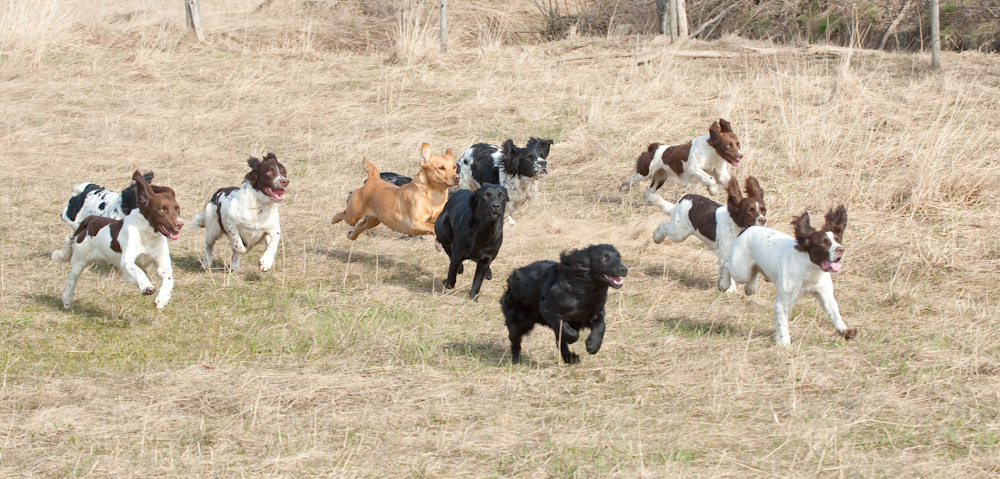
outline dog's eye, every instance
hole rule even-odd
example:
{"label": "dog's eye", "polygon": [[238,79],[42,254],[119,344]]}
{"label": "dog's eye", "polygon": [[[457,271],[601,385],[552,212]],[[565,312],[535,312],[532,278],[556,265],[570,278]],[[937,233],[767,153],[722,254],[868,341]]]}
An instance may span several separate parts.
{"label": "dog's eye", "polygon": [[445,168],[444,166],[440,166],[439,168],[440,170],[444,170]]}
{"label": "dog's eye", "polygon": [[606,263],[610,260],[609,256],[605,255],[606,256],[603,256],[601,261],[605,263]]}

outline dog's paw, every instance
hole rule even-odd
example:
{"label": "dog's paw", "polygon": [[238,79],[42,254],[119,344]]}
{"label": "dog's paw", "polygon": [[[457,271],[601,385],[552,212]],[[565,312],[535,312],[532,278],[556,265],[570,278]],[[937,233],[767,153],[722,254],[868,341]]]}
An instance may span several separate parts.
{"label": "dog's paw", "polygon": [[460,263],[457,270],[457,274],[463,274],[464,272],[464,264]]}
{"label": "dog's paw", "polygon": [[588,341],[584,344],[586,344],[586,351],[591,355],[595,354],[599,351],[601,347],[601,343],[597,342],[594,342]]}
{"label": "dog's paw", "polygon": [[155,293],[156,293],[156,288],[151,285],[146,287],[142,288],[141,293],[144,295],[151,295]]}
{"label": "dog's paw", "polygon": [[580,362],[580,358],[578,354],[574,353],[569,353],[569,355],[564,357],[563,359],[566,364],[575,364]]}
{"label": "dog's paw", "polygon": [[243,241],[236,241],[238,242],[233,242],[232,246],[233,250],[240,254],[244,254],[248,251],[247,250],[246,246],[241,242]]}
{"label": "dog's paw", "polygon": [[837,332],[839,333],[843,336],[845,340],[851,340],[856,338],[857,334],[857,328],[850,328],[848,329],[847,329],[842,332]]}
{"label": "dog's paw", "polygon": [[487,280],[493,280],[491,268],[488,267],[485,273],[484,278]]}
{"label": "dog's paw", "polygon": [[454,281],[453,283],[448,281],[450,280],[446,279],[442,281],[442,283],[445,289],[453,289],[455,285]]}
{"label": "dog's paw", "polygon": [[655,244],[662,244],[666,237],[666,233],[662,228],[657,228],[654,232],[653,236],[653,240]]}
{"label": "dog's paw", "polygon": [[162,300],[158,298],[157,299],[153,301],[156,308],[156,309],[162,311],[167,304],[168,300],[164,299]]}
{"label": "dog's paw", "polygon": [[265,272],[267,272],[271,269],[273,265],[271,261],[266,262],[262,260],[259,263],[259,267],[260,271]]}

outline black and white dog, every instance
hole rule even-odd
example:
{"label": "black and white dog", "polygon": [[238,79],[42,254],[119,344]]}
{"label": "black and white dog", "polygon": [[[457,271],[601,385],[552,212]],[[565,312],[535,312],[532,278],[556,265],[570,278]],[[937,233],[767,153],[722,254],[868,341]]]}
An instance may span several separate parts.
{"label": "black and white dog", "polygon": [[454,288],[457,274],[463,273],[463,261],[467,259],[475,261],[477,265],[469,297],[474,298],[478,295],[483,279],[492,280],[491,263],[496,258],[502,243],[505,208],[508,200],[506,191],[502,186],[486,183],[475,191],[459,190],[451,196],[435,222],[435,234],[436,238],[450,258],[450,263],[447,278],[443,281],[446,289]]}
{"label": "black and white dog", "polygon": [[213,194],[201,213],[195,216],[193,225],[205,228],[205,254],[203,260],[204,267],[211,269],[214,243],[223,238],[227,238],[232,250],[230,270],[235,272],[240,270],[240,259],[248,250],[261,242],[265,243],[265,250],[259,260],[259,269],[265,273],[272,268],[281,233],[278,205],[284,201],[289,182],[286,168],[281,164],[273,153],[268,153],[262,161],[254,157],[248,159],[249,170],[241,187],[222,187]]}
{"label": "black and white dog", "polygon": [[[135,188],[134,182],[119,193],[105,189],[94,183],[86,182],[78,184],[74,187],[73,193],[61,215],[62,220],[75,230],[86,217],[93,215],[119,220],[123,219],[133,209],[137,207]],[[147,172],[141,176],[146,183],[151,183],[154,176],[153,172]]]}
{"label": "black and white dog", "polygon": [[547,159],[553,140],[547,139],[539,139],[531,137],[524,148],[515,146],[513,140],[508,139],[502,146],[481,143],[475,144],[468,148],[458,160],[460,179],[459,189],[477,190],[484,183],[498,184],[508,190],[509,200],[507,208],[507,219],[514,224],[511,214],[518,209],[528,200],[538,196],[538,181],[548,173]]}
{"label": "black and white dog", "polygon": [[580,338],[580,329],[589,328],[590,334],[585,342],[587,353],[596,354],[601,347],[605,330],[605,305],[608,287],[621,288],[623,284],[622,277],[627,276],[628,270],[622,263],[620,254],[613,245],[603,244],[561,253],[559,261],[539,261],[517,269],[508,278],[506,291],[500,301],[511,343],[512,364],[520,362],[521,338],[537,324],[545,325],[555,333],[564,363],[577,363],[580,356],[569,351],[568,346]]}

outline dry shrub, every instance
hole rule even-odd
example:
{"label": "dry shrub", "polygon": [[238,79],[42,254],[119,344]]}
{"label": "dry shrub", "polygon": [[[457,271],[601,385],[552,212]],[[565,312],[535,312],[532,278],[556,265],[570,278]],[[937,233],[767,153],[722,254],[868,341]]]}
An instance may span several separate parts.
{"label": "dry shrub", "polygon": [[440,50],[440,38],[433,35],[439,32],[434,14],[435,9],[417,5],[402,7],[397,13],[396,22],[390,34],[391,44],[388,61],[395,63],[400,62],[405,64],[422,63],[434,58]]}

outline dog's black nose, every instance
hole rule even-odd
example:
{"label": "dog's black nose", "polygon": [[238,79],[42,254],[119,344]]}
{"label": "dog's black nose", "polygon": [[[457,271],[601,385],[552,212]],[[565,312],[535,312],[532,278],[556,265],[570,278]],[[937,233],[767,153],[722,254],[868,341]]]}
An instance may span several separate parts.
{"label": "dog's black nose", "polygon": [[620,277],[624,277],[627,276],[628,272],[628,268],[623,265],[619,267],[619,275]]}

